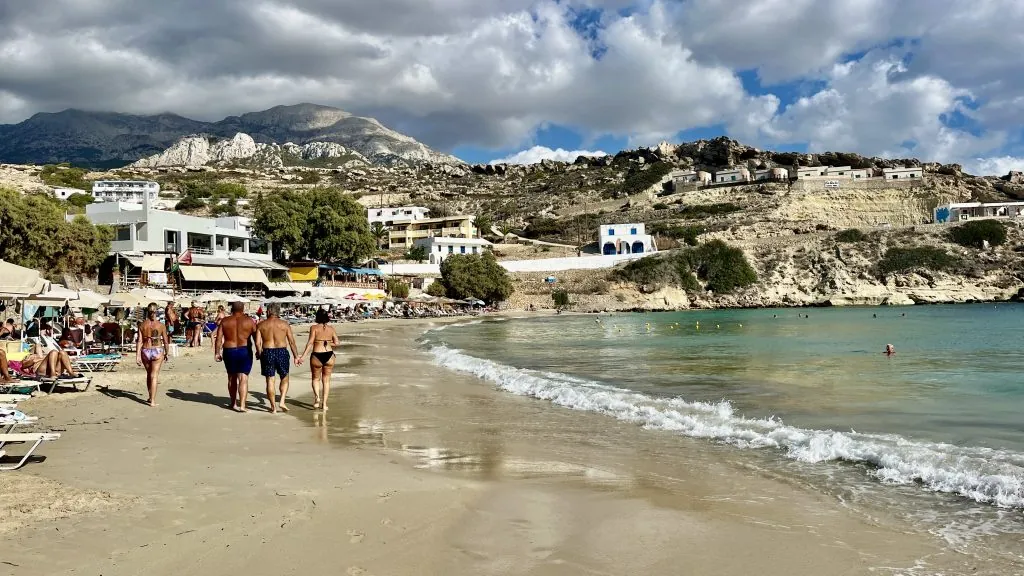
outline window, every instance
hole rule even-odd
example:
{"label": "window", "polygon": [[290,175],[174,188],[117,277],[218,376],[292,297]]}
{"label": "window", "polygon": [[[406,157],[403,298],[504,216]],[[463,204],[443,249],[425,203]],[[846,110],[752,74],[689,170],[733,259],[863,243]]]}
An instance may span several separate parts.
{"label": "window", "polygon": [[466,252],[466,246],[460,246],[460,253],[465,254]]}
{"label": "window", "polygon": [[892,179],[898,179],[898,175],[897,174],[893,174],[892,177]]}
{"label": "window", "polygon": [[608,229],[608,235],[610,236],[614,236],[615,234],[615,233],[614,229],[610,229],[612,228]]}
{"label": "window", "polygon": [[910,174],[909,175],[910,178],[915,178],[916,176],[917,175],[912,173]]}
{"label": "window", "polygon": [[437,247],[437,252],[440,253],[442,252],[442,247],[440,246]]}
{"label": "window", "polygon": [[448,254],[453,254],[454,252],[454,247],[452,246],[448,246]]}
{"label": "window", "polygon": [[861,175],[860,174],[856,174],[855,173],[854,178],[857,179],[861,178]]}
{"label": "window", "polygon": [[474,247],[476,246],[472,247],[472,253],[474,254],[478,254],[478,247]]}
{"label": "window", "polygon": [[631,228],[630,234],[632,235],[636,235],[637,233],[637,228],[633,227],[635,228]]}
{"label": "window", "polygon": [[732,175],[734,176],[731,176],[731,181],[735,181],[737,180],[737,176],[736,175]]}
{"label": "window", "polygon": [[115,241],[127,241],[131,240],[131,232],[129,226],[118,226],[115,228],[116,234]]}

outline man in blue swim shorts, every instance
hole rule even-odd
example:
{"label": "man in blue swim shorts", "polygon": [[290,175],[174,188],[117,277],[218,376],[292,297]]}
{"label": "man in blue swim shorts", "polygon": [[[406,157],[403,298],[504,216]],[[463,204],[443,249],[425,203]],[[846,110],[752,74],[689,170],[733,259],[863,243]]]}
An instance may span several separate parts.
{"label": "man in blue swim shorts", "polygon": [[[261,374],[266,378],[267,392],[271,413],[276,413],[279,409],[284,412],[288,411],[286,404],[286,397],[289,381],[289,370],[290,364],[289,347],[293,356],[298,357],[297,347],[293,333],[289,324],[280,318],[281,305],[277,303],[271,303],[267,309],[267,318],[258,324],[255,337],[256,349],[256,355],[261,365]],[[276,394],[274,388],[274,376],[280,376],[280,400],[276,402]]]}
{"label": "man in blue swim shorts", "polygon": [[216,362],[223,360],[228,377],[228,386],[230,401],[230,408],[242,412],[247,412],[246,402],[248,390],[248,376],[252,368],[253,361],[251,341],[256,331],[256,326],[252,319],[244,313],[244,304],[235,301],[231,306],[232,314],[221,321],[214,345]]}

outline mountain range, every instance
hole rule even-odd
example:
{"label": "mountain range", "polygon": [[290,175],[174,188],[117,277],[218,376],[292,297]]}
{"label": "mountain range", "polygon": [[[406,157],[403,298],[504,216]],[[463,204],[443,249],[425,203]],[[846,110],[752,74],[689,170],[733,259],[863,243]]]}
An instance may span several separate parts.
{"label": "mountain range", "polygon": [[256,143],[301,145],[316,142],[336,143],[357,152],[374,164],[412,163],[461,163],[455,157],[435,151],[412,138],[388,128],[373,118],[359,117],[333,107],[305,103],[289,106],[277,106],[267,110],[228,117],[216,122],[202,122],[174,114],[136,115],[108,112],[94,112],[71,109],[55,113],[38,113],[18,124],[0,125],[0,163],[37,164],[67,162],[77,165],[106,169],[119,167],[162,152],[183,138],[200,134],[218,138],[232,138],[239,133],[249,134]]}

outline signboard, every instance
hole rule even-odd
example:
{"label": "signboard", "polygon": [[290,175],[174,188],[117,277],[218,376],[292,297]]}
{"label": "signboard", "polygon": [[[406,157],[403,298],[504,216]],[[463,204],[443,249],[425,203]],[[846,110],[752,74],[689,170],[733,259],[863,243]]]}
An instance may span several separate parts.
{"label": "signboard", "polygon": [[839,189],[840,185],[839,186],[839,181],[833,180],[828,180],[824,182],[824,187],[828,189]]}
{"label": "signboard", "polygon": [[163,272],[148,272],[148,282],[151,284],[163,285],[167,285],[168,281],[167,274]]}

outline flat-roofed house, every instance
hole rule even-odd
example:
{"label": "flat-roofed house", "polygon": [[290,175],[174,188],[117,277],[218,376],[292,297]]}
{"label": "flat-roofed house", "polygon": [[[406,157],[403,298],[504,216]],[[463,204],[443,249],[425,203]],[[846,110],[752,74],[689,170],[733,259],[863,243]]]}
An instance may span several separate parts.
{"label": "flat-roofed house", "polygon": [[741,168],[732,168],[715,172],[715,183],[743,182],[747,182],[751,180],[750,172],[745,168],[739,167]]}
{"label": "flat-roofed house", "polygon": [[887,180],[919,179],[923,178],[923,169],[919,167],[909,167],[911,168],[899,166],[891,168],[882,168],[883,177]]}

